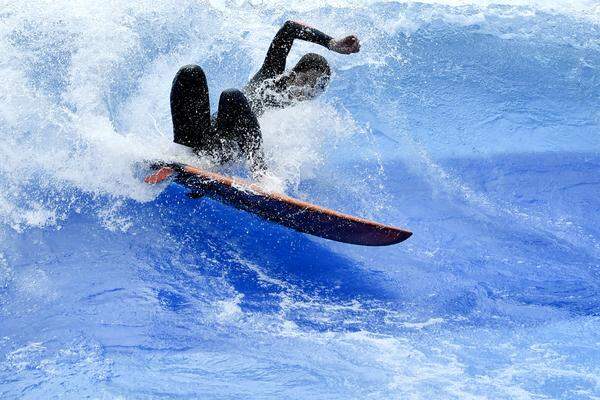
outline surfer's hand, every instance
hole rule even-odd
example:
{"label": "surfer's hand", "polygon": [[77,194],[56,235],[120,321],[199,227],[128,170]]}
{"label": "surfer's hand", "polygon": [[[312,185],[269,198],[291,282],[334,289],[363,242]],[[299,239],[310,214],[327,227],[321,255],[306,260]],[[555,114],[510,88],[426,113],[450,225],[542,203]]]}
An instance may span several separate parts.
{"label": "surfer's hand", "polygon": [[360,43],[357,37],[353,35],[351,35],[344,38],[336,39],[332,39],[329,44],[328,48],[331,50],[341,54],[346,54],[357,53],[360,49]]}

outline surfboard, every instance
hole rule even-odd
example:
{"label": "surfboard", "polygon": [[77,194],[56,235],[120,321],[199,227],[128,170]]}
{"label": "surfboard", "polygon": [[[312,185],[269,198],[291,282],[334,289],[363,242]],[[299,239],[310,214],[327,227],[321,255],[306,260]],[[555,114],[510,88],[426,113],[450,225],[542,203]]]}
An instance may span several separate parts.
{"label": "surfboard", "polygon": [[384,246],[399,243],[410,237],[413,233],[407,230],[339,212],[278,193],[268,192],[256,184],[242,179],[226,176],[187,165],[175,163],[171,164],[153,164],[155,172],[143,179],[147,184],[156,184],[171,179],[176,183],[190,189],[189,196],[195,198],[206,196],[234,207],[257,215],[267,220],[304,233],[340,242],[369,246]]}

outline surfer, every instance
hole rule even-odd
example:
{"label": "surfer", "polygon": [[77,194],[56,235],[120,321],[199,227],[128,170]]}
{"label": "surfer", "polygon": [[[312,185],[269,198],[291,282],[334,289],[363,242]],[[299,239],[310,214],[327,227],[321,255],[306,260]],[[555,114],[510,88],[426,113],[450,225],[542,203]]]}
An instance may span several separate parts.
{"label": "surfer", "polygon": [[323,56],[313,53],[305,54],[290,71],[285,71],[287,57],[296,38],[318,44],[340,54],[349,54],[359,52],[360,44],[356,36],[351,35],[340,39],[335,39],[316,29],[295,21],[287,21],[279,30],[271,43],[262,67],[242,90],[229,89],[222,92],[219,100],[218,111],[215,116],[210,115],[208,90],[206,78],[202,68],[196,65],[187,65],[180,68],[173,81],[170,98],[175,143],[191,147],[198,154],[208,154],[223,162],[230,161],[236,154],[245,157],[254,176],[259,175],[266,170],[262,148],[262,135],[257,117],[270,108],[283,108],[296,102],[313,99],[324,91],[329,82],[331,73],[329,65]]}

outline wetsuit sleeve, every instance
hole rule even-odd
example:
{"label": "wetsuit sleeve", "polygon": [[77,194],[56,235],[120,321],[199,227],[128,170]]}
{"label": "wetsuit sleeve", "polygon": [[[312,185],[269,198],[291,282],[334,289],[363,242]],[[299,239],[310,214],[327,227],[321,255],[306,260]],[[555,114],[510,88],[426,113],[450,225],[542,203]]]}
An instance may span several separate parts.
{"label": "wetsuit sleeve", "polygon": [[300,39],[321,45],[327,48],[332,37],[316,29],[294,21],[287,21],[280,29],[277,33],[270,46],[263,64],[257,75],[264,79],[273,77],[284,72],[286,64],[286,59],[291,49],[294,39]]}

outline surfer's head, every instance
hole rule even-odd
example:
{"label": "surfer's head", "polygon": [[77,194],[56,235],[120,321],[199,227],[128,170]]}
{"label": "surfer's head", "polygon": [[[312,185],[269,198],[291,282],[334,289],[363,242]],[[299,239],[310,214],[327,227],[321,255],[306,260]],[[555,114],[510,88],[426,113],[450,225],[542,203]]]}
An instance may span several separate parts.
{"label": "surfer's head", "polygon": [[323,93],[329,82],[331,74],[331,70],[326,60],[323,56],[313,53],[308,53],[301,58],[291,71],[287,84],[288,91],[292,98],[302,101],[312,99]]}

